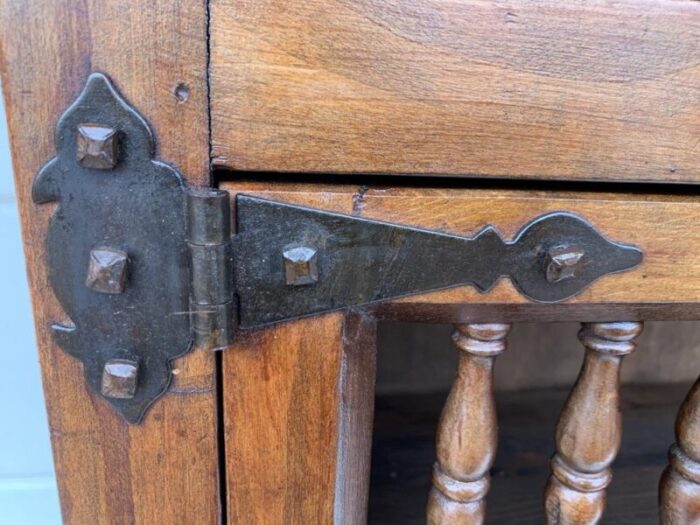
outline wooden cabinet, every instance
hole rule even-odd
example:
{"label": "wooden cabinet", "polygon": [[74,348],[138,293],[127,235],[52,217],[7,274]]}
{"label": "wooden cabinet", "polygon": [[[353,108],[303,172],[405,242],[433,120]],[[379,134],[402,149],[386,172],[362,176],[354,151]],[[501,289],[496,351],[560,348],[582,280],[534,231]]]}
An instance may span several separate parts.
{"label": "wooden cabinet", "polygon": [[[163,523],[297,524],[364,523],[366,516],[374,393],[376,320],[383,319],[455,323],[461,366],[441,419],[427,522],[434,524],[483,523],[489,471],[497,440],[490,376],[495,356],[504,350],[508,324],[528,320],[581,321],[585,363],[560,420],[551,479],[542,512],[551,524],[598,523],[620,438],[617,376],[623,355],[632,351],[644,320],[700,319],[700,196],[695,185],[700,179],[700,3],[691,0],[527,1],[224,0],[127,2],[114,0],[1,0],[0,62],[45,392],[64,520],[70,524]],[[49,329],[51,322],[69,322],[51,287],[44,243],[55,205],[32,202],[32,182],[43,164],[56,155],[53,130],[93,72],[103,72],[154,130],[156,158],[177,168],[189,186],[217,186],[235,197],[242,194],[339,214],[469,238],[490,224],[505,243],[513,241],[526,223],[558,211],[584,218],[602,238],[636,247],[644,254],[640,264],[621,273],[607,273],[566,299],[535,302],[504,276],[486,291],[466,284],[238,332],[228,349],[215,353],[198,347],[174,361],[168,392],[154,403],[140,424],[130,425],[85,383],[80,362],[64,353]],[[668,525],[699,523],[700,455],[697,450],[698,389],[694,387],[681,411],[670,465],[660,486],[661,520]]]}

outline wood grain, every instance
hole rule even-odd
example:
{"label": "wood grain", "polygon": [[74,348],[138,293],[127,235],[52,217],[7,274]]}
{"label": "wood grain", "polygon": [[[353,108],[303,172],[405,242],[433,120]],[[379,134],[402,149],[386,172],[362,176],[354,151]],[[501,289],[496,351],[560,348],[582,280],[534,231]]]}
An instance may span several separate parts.
{"label": "wood grain", "polygon": [[133,3],[114,0],[1,0],[0,5],[0,65],[10,132],[16,185],[48,414],[64,522],[68,524],[154,524],[217,523],[219,511],[217,472],[216,409],[214,362],[212,354],[196,351],[174,365],[175,379],[169,392],[150,409],[141,426],[128,426],[105,402],[87,390],[79,363],[62,352],[53,342],[48,329],[50,322],[66,320],[47,282],[43,248],[46,226],[54,207],[33,205],[30,193],[32,179],[39,168],[55,154],[53,136],[56,120],[81,90],[90,71],[101,71],[110,76],[123,96],[145,116],[156,134],[157,157],[177,166],[192,184],[208,183],[208,138],[206,72],[206,2],[174,2],[167,0]]}
{"label": "wood grain", "polygon": [[223,354],[223,384],[225,441],[228,490],[228,519],[230,524],[257,523],[269,525],[282,524],[365,524],[366,520],[374,395],[376,326],[372,318],[352,313],[337,313],[296,321],[244,336]]}
{"label": "wood grain", "polygon": [[612,479],[611,465],[619,450],[622,438],[622,418],[619,405],[619,383],[621,359],[636,349],[635,339],[641,332],[643,324],[630,322],[584,324],[579,334],[579,338],[585,347],[586,351],[581,371],[561,414],[556,431],[556,453],[551,460],[552,474],[545,489],[545,516],[547,525],[596,525],[601,521],[605,505],[606,489]]}
{"label": "wood grain", "polygon": [[495,226],[504,238],[512,239],[522,227],[534,218],[549,212],[568,211],[587,219],[602,235],[612,240],[636,245],[644,251],[644,262],[633,270],[603,277],[574,297],[558,304],[536,304],[521,295],[507,279],[502,279],[489,293],[480,293],[470,285],[403,298],[381,305],[378,312],[386,317],[435,322],[479,322],[519,320],[598,321],[620,319],[699,318],[700,280],[700,232],[688,226],[695,223],[700,215],[700,197],[692,195],[633,194],[552,192],[517,190],[402,188],[276,184],[230,182],[222,185],[233,193],[243,193],[337,212],[467,236],[475,234],[488,224]]}
{"label": "wood grain", "polygon": [[496,356],[502,353],[506,346],[505,339],[510,328],[508,324],[473,324],[458,325],[452,339],[460,351],[458,371],[439,421],[437,432],[437,460],[433,469],[433,483],[429,496],[427,508],[427,524],[432,525],[482,525],[486,518],[486,497],[490,484],[490,469],[494,461],[498,439],[498,427],[493,389],[493,366]]}
{"label": "wood grain", "polygon": [[669,452],[670,465],[665,471],[661,478],[659,494],[660,512],[660,522],[664,525],[677,525],[696,524],[700,523],[700,380],[698,380],[689,392],[680,409],[676,424],[676,443]]}
{"label": "wood grain", "polygon": [[423,174],[553,179],[700,182],[700,3],[689,0],[639,0],[571,2],[556,0],[492,2],[481,0],[310,0],[305,2],[212,0],[212,132],[214,164],[236,169],[303,172]]}

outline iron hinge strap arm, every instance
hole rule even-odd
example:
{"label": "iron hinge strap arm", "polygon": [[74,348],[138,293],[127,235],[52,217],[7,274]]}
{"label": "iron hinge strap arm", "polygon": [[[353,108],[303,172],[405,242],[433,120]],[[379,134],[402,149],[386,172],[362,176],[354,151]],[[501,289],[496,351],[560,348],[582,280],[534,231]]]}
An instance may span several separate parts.
{"label": "iron hinge strap arm", "polygon": [[[254,329],[277,322],[470,283],[485,293],[503,276],[507,276],[522,294],[537,302],[557,302],[576,294],[600,276],[634,267],[641,261],[642,254],[636,247],[610,242],[582,218],[563,212],[555,212],[536,218],[524,226],[512,241],[503,239],[494,227],[486,226],[474,237],[464,237],[330,212],[240,194],[235,197],[236,231],[231,235],[230,195],[226,191],[208,188],[187,188],[188,243],[191,257],[191,326],[197,347],[218,350],[231,344],[237,329]],[[424,272],[424,268],[441,268],[433,272]]]}

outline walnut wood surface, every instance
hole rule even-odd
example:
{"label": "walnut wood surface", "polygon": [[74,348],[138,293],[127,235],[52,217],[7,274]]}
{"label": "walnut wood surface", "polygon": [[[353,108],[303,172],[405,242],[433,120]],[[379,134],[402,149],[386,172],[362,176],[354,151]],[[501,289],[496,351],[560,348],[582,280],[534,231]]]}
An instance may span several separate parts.
{"label": "walnut wood surface", "polygon": [[486,516],[485,498],[490,484],[489,470],[493,464],[498,440],[498,428],[493,391],[493,364],[496,356],[505,351],[505,338],[511,326],[504,324],[473,324],[457,326],[453,339],[460,352],[458,371],[438,424],[437,437],[437,461],[433,470],[433,485],[430,492],[427,509],[427,524],[432,525],[479,525],[484,523]]}
{"label": "walnut wood surface", "polygon": [[366,520],[374,397],[376,325],[373,319],[359,314],[334,313],[283,324],[255,333],[242,335],[237,342],[223,354],[223,389],[228,508],[229,524],[365,524]]}
{"label": "walnut wood surface", "polygon": [[700,181],[700,3],[689,0],[598,0],[583,2],[514,0],[507,3],[478,0],[310,0],[305,2],[212,0],[212,123],[213,159],[216,164],[242,170],[443,174],[488,177],[645,181]]}
{"label": "walnut wood surface", "polygon": [[56,120],[81,90],[90,71],[106,72],[120,91],[148,120],[157,136],[157,157],[177,166],[193,185],[208,183],[208,151],[206,73],[206,3],[163,0],[136,3],[117,0],[1,0],[0,5],[0,65],[10,132],[16,185],[48,414],[64,522],[68,524],[217,524],[218,514],[216,422],[214,358],[210,353],[196,351],[174,364],[175,379],[169,392],[150,409],[141,426],[129,426],[97,396],[88,391],[78,362],[62,352],[50,338],[49,323],[66,320],[47,282],[44,249],[45,230],[54,207],[33,205],[30,195],[32,179],[39,168],[55,154],[53,136]]}
{"label": "walnut wood surface", "polygon": [[221,185],[232,191],[369,218],[464,235],[473,235],[488,224],[494,225],[505,238],[512,238],[520,228],[534,218],[548,212],[568,210],[586,219],[608,239],[638,245],[644,252],[644,262],[634,270],[603,277],[574,297],[558,304],[535,304],[520,294],[507,279],[502,279],[488,294],[480,293],[474,287],[466,286],[399,299],[379,306],[379,313],[387,317],[439,322],[488,322],[485,316],[491,314],[494,321],[525,320],[615,320],[614,316],[625,319],[700,318],[697,301],[700,297],[700,231],[690,227],[700,216],[700,197],[671,195],[549,192],[514,190],[398,188],[277,184],[273,186],[257,183],[230,182]]}
{"label": "walnut wood surface", "polygon": [[695,525],[700,524],[700,379],[692,388],[682,405],[679,412],[676,424],[676,443],[671,449],[669,453],[670,464],[662,476],[660,487],[660,516],[662,525]]}
{"label": "walnut wood surface", "polygon": [[642,323],[621,322],[584,324],[578,336],[587,350],[579,376],[561,414],[556,431],[556,453],[552,459],[552,474],[545,490],[545,512],[547,525],[594,525],[600,523],[605,505],[605,490],[612,478],[611,465],[620,448],[622,429],[622,419],[619,406],[619,386],[621,357],[635,350],[635,339],[642,330]]}

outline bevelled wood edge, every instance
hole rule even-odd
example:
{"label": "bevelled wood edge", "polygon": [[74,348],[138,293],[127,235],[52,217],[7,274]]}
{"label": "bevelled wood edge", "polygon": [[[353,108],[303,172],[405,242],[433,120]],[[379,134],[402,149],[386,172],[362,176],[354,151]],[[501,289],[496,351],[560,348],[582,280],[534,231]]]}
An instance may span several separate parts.
{"label": "bevelled wood edge", "polygon": [[80,92],[90,72],[100,71],[110,76],[120,93],[146,118],[156,135],[156,158],[177,166],[191,184],[205,185],[209,178],[207,100],[207,16],[205,2],[173,2],[165,0],[138,3],[109,0],[88,0],[77,5],[73,0],[0,1],[0,66],[10,134],[16,187],[46,401],[63,518],[65,524],[118,524],[189,523],[215,524],[219,521],[215,356],[198,350],[173,363],[173,379],[170,389],[146,415],[142,425],[131,427],[101,399],[87,389],[79,362],[64,354],[48,334],[50,323],[67,321],[48,285],[43,243],[52,205],[34,205],[31,200],[32,180],[42,164],[55,155],[53,136],[57,119]]}
{"label": "bevelled wood edge", "polygon": [[376,305],[375,312],[378,318],[384,320],[398,320],[406,322],[447,323],[476,323],[492,321],[516,323],[514,322],[568,322],[572,321],[591,322],[624,318],[636,321],[665,321],[700,320],[700,303],[650,303],[644,304],[606,303],[542,305],[538,304],[485,304],[477,302],[465,304],[421,302],[421,297],[400,302],[389,302]]}

